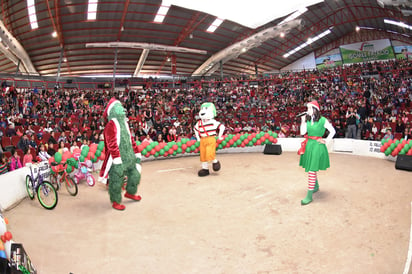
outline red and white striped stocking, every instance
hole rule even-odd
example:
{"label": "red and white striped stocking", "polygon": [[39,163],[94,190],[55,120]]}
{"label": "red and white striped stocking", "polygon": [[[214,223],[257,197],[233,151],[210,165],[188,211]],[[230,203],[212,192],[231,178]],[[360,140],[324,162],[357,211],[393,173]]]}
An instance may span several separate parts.
{"label": "red and white striped stocking", "polygon": [[309,171],[308,174],[308,190],[309,190],[313,191],[316,183],[317,177],[317,173],[313,171]]}

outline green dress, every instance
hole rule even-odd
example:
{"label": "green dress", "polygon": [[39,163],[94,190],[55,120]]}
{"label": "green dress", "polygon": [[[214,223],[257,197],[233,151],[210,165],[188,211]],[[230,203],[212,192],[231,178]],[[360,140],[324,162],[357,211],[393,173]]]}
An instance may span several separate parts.
{"label": "green dress", "polygon": [[[301,155],[299,165],[305,168],[305,172],[312,171],[326,170],[330,165],[329,157],[327,148],[325,144],[320,144],[317,140],[309,139],[308,138],[306,146],[305,153]],[[325,117],[321,117],[318,122],[314,122],[312,126],[311,120],[306,122],[307,126],[307,132],[308,136],[313,136],[322,137],[326,130],[324,126],[326,119]]]}

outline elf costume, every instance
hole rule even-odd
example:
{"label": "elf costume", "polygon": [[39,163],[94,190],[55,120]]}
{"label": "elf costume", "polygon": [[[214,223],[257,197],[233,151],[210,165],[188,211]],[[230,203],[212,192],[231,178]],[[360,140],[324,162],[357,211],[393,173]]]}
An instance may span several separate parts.
{"label": "elf costume", "polygon": [[216,140],[217,130],[219,133],[218,138],[221,139],[225,129],[224,125],[214,119],[216,116],[216,109],[213,103],[208,102],[202,104],[199,113],[200,120],[194,125],[194,130],[196,137],[200,142],[200,157],[201,165],[202,169],[198,171],[198,176],[202,177],[210,174],[209,171],[208,162],[212,161],[213,165],[212,165],[214,172],[219,171],[221,167],[220,162],[216,158]]}
{"label": "elf costume", "polygon": [[[308,174],[308,189],[307,196],[301,202],[302,205],[306,205],[312,202],[312,194],[318,191],[319,187],[317,179],[317,171],[322,170],[326,170],[330,165],[328,151],[325,143],[329,143],[335,134],[335,130],[329,121],[319,113],[320,109],[317,101],[312,101],[307,104],[307,117],[302,116],[302,121],[300,129],[300,134],[305,135],[305,139],[302,143],[301,149],[298,152],[300,159],[299,165],[303,167]],[[325,142],[322,138],[326,128],[329,132]]]}
{"label": "elf costume", "polygon": [[124,210],[125,206],[121,204],[122,197],[121,196],[122,187],[124,183],[124,177],[127,176],[127,181],[125,197],[137,201],[141,200],[140,196],[136,195],[141,176],[141,156],[136,143],[131,134],[125,113],[125,110],[120,102],[113,97],[108,104],[103,115],[108,122],[104,130],[104,139],[106,155],[100,172],[100,176],[104,181],[109,177],[109,188],[110,200],[112,203],[112,207],[118,210]]}

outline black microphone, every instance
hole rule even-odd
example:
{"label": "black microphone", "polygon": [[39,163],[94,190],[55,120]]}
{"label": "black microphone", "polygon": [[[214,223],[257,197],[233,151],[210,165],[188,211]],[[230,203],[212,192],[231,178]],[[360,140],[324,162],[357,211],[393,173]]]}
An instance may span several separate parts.
{"label": "black microphone", "polygon": [[308,112],[303,112],[298,114],[297,113],[296,117],[300,117],[306,115],[307,113]]}

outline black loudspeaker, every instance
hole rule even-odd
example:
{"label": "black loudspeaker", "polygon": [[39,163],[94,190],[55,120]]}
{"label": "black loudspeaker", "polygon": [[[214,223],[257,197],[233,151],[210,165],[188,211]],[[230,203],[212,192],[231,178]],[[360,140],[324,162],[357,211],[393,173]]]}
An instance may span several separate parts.
{"label": "black loudspeaker", "polygon": [[398,155],[396,161],[395,168],[398,169],[403,170],[412,171],[412,156],[408,155]]}
{"label": "black loudspeaker", "polygon": [[277,155],[281,155],[282,151],[281,145],[271,144],[266,144],[264,150],[263,154]]}

